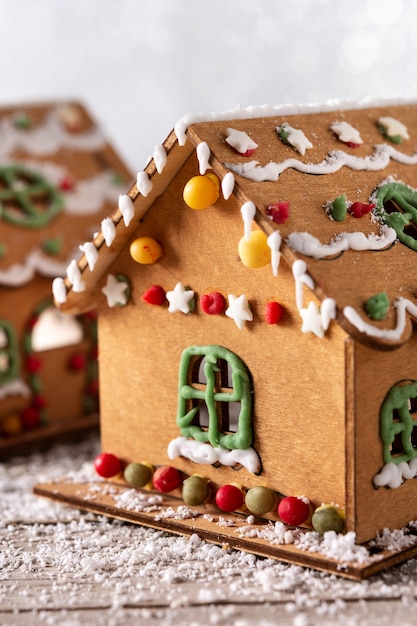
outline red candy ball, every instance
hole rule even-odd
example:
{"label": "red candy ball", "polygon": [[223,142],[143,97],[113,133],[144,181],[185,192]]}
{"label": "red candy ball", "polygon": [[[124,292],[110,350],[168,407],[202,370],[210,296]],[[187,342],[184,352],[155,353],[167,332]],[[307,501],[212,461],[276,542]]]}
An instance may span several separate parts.
{"label": "red candy ball", "polygon": [[100,453],[96,458],[94,462],[94,468],[98,475],[104,478],[110,478],[115,476],[121,471],[122,465],[120,460],[114,455],[110,453]]}
{"label": "red candy ball", "polygon": [[369,203],[368,204],[359,202],[354,202],[350,207],[350,211],[353,216],[357,218],[363,217],[365,215],[369,214],[376,206],[375,204]]}
{"label": "red candy ball", "polygon": [[282,316],[283,312],[283,308],[281,304],[275,301],[271,301],[266,304],[265,309],[265,319],[266,323],[273,325],[273,324],[277,324],[280,320]]}
{"label": "red candy ball", "polygon": [[181,486],[182,482],[182,478],[180,472],[172,466],[163,466],[156,469],[153,475],[153,479],[152,479],[155,489],[162,493],[168,493],[172,491]]}
{"label": "red candy ball", "polygon": [[226,305],[226,301],[224,297],[221,293],[217,292],[213,292],[211,293],[202,295],[200,302],[201,302],[201,307],[204,313],[212,315],[221,314],[224,312]]}
{"label": "red candy ball", "polygon": [[34,406],[30,406],[23,410],[20,416],[20,419],[24,429],[30,429],[38,427],[40,424],[40,416],[39,409]]}
{"label": "red candy ball", "polygon": [[244,495],[241,489],[234,485],[226,485],[219,488],[216,493],[215,500],[217,507],[223,511],[228,512],[232,512],[242,507],[244,500]]}
{"label": "red candy ball", "polygon": [[293,526],[297,526],[303,524],[308,519],[310,512],[309,504],[302,499],[294,496],[289,496],[283,498],[280,502],[278,508],[278,515],[284,523]]}
{"label": "red candy ball", "polygon": [[166,297],[166,292],[161,286],[157,285],[153,285],[147,289],[143,294],[141,298],[146,303],[153,305],[160,306],[164,304]]}

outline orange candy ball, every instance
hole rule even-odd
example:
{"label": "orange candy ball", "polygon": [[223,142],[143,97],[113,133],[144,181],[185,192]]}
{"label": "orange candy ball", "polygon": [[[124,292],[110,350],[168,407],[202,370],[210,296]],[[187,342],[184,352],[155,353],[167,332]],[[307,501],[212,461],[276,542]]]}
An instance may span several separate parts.
{"label": "orange candy ball", "polygon": [[130,253],[132,258],[138,263],[147,265],[156,263],[162,255],[162,248],[156,240],[150,237],[139,237],[133,241],[130,247]]}
{"label": "orange candy ball", "polygon": [[262,230],[252,230],[248,241],[245,236],[240,239],[238,246],[238,250],[239,256],[243,264],[244,265],[249,268],[259,268],[264,266],[271,262],[271,251],[267,243],[267,236]]}
{"label": "orange candy ball", "polygon": [[190,179],[184,188],[183,193],[184,202],[191,208],[195,210],[202,210],[214,204],[218,200],[220,186],[219,181],[216,175],[212,173],[206,173],[208,174],[196,176]]}

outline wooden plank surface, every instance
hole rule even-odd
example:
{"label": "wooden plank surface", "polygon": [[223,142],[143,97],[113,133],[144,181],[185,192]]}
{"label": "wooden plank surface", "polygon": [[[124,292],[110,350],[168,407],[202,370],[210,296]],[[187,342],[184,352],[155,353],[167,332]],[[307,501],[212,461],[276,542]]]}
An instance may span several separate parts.
{"label": "wooden plank surface", "polygon": [[285,624],[296,626],[358,624],[362,626],[411,623],[417,594],[417,560],[413,559],[362,582],[353,581],[206,543],[195,534],[183,537],[73,509],[33,495],[32,491],[34,483],[54,480],[66,473],[82,483],[92,477],[91,461],[100,448],[94,436],[81,443],[55,447],[48,451],[14,459],[0,465],[1,514],[0,523],[0,625],[23,625],[74,626],[83,624],[131,626],[141,624],[165,626],[187,624],[229,624],[235,626]]}

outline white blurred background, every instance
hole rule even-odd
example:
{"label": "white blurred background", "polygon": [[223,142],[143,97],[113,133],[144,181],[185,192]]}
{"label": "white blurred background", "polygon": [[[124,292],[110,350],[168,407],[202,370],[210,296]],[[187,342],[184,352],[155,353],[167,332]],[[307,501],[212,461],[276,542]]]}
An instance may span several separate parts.
{"label": "white blurred background", "polygon": [[355,100],[370,97],[417,99],[417,0],[0,0],[0,104],[68,98],[81,99],[90,109],[133,171],[140,170],[155,145],[161,143],[178,119],[187,112],[221,111],[238,105],[319,103],[331,100]]}

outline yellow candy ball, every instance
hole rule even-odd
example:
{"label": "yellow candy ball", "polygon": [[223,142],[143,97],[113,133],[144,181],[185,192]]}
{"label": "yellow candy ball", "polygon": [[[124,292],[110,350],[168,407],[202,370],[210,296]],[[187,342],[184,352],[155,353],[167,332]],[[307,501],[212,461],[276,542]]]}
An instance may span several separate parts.
{"label": "yellow candy ball", "polygon": [[214,204],[218,200],[220,186],[219,181],[216,175],[212,173],[208,173],[208,174],[196,176],[190,179],[184,188],[183,193],[184,202],[191,208],[197,210],[202,210]]}
{"label": "yellow candy ball", "polygon": [[133,241],[130,247],[130,253],[133,259],[138,263],[147,265],[156,263],[162,255],[162,249],[159,243],[154,239],[150,237],[140,237]]}
{"label": "yellow candy ball", "polygon": [[22,423],[18,415],[11,414],[1,420],[0,427],[2,433],[6,436],[14,436],[20,433],[23,429]]}
{"label": "yellow candy ball", "polygon": [[271,262],[271,251],[267,243],[267,236],[262,230],[252,230],[248,241],[244,236],[239,242],[238,249],[239,257],[244,265],[249,268],[260,268]]}

